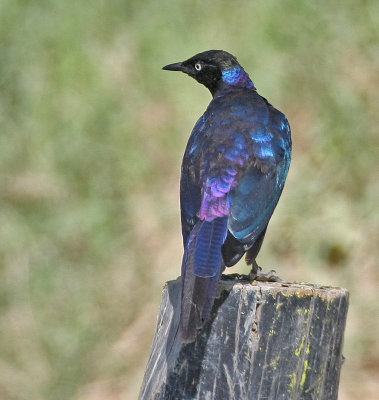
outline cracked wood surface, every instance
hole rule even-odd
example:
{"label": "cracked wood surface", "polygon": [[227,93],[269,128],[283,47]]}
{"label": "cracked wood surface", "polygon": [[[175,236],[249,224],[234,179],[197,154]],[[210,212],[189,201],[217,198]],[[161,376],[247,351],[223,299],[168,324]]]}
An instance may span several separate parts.
{"label": "cracked wood surface", "polygon": [[179,321],[181,282],[180,278],[167,283],[164,289],[157,327],[140,394],[140,400],[230,400],[305,399],[330,400],[337,399],[339,378],[343,358],[342,353],[343,336],[348,308],[348,292],[344,289],[302,284],[278,283],[251,283],[240,281],[221,281],[210,321],[206,324],[194,343],[182,344],[177,335]]}

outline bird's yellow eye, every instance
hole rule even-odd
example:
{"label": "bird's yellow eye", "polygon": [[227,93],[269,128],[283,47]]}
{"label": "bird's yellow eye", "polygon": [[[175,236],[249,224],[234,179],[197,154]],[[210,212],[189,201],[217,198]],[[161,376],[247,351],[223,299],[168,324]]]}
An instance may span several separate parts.
{"label": "bird's yellow eye", "polygon": [[195,65],[195,69],[196,71],[200,71],[202,69],[202,65],[200,63],[196,63]]}

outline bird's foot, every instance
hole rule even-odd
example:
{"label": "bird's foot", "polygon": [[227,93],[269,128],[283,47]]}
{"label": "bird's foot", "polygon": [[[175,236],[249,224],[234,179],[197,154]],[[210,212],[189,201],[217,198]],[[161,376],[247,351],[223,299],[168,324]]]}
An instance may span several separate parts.
{"label": "bird's foot", "polygon": [[261,267],[259,267],[257,273],[253,272],[250,272],[249,276],[249,280],[251,281],[270,282],[281,282],[283,281],[280,277],[276,275],[276,271],[275,270],[271,270],[267,273],[263,273]]}
{"label": "bird's foot", "polygon": [[236,273],[232,273],[234,274],[222,274],[221,279],[223,280],[227,280],[244,281],[250,281],[250,279],[249,275],[240,274]]}
{"label": "bird's foot", "polygon": [[266,282],[281,282],[283,281],[280,277],[276,275],[276,271],[274,270],[269,271],[268,273],[264,273],[262,272],[262,268],[254,261],[252,265],[252,268],[249,275],[249,279],[251,282],[255,280],[255,281]]}

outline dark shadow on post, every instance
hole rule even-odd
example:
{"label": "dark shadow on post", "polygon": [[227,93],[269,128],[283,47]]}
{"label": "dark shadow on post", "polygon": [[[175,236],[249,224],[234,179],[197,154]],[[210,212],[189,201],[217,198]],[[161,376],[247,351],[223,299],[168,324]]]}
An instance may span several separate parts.
{"label": "dark shadow on post", "polygon": [[[181,344],[177,333],[180,316],[180,307],[178,307],[178,297],[176,291],[169,288],[169,298],[174,310],[174,315],[171,326],[167,343],[167,350],[170,350],[166,355],[167,364],[170,366],[167,370],[166,384],[159,398],[166,399],[187,399],[194,398],[197,394],[198,384],[203,366],[202,363],[214,320],[217,315],[218,311],[229,295],[229,291],[223,290],[216,299],[212,309],[210,318],[199,333],[195,343]],[[180,348],[179,353],[174,355],[171,350]],[[172,356],[176,357],[172,366]],[[175,341],[179,343],[175,347]]]}

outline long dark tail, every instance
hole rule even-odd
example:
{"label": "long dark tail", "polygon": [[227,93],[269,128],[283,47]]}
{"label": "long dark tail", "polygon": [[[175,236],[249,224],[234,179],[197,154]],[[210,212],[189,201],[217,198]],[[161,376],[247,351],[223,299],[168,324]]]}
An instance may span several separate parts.
{"label": "long dark tail", "polygon": [[217,218],[211,222],[205,221],[199,221],[192,230],[185,249],[182,266],[182,295],[181,314],[179,330],[180,337],[183,342],[189,343],[194,341],[198,331],[209,317],[213,304],[217,289],[217,285],[224,267],[221,251],[221,247],[225,239],[227,231],[227,217]]}

